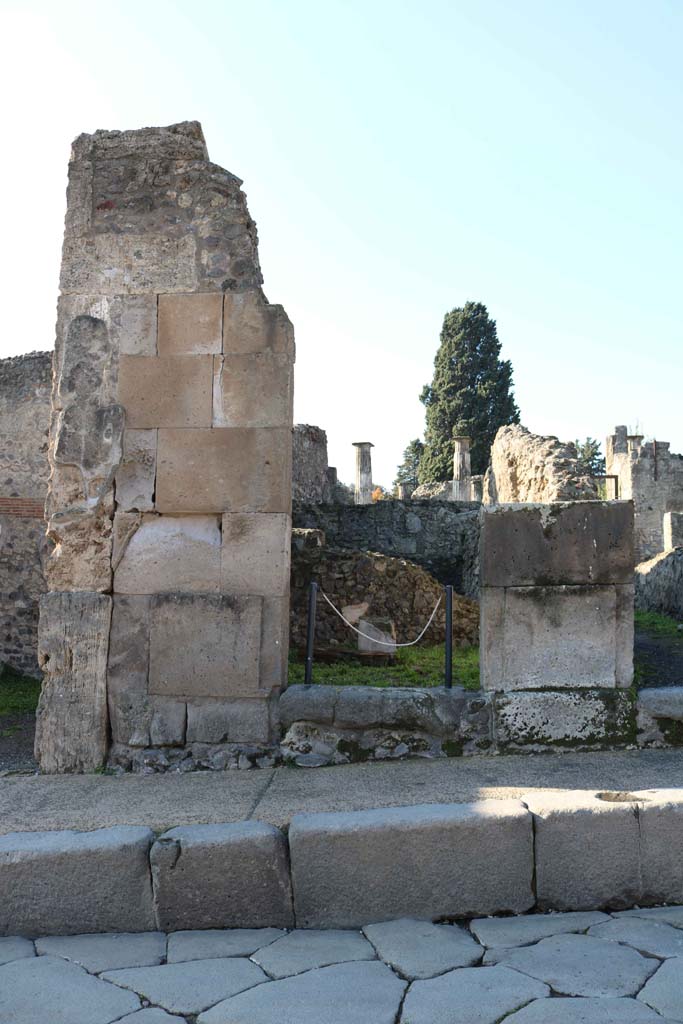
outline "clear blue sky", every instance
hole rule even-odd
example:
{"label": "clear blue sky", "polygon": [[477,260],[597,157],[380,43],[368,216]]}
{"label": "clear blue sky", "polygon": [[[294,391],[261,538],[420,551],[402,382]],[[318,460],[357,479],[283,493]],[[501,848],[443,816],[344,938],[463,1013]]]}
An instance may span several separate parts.
{"label": "clear blue sky", "polygon": [[619,421],[683,448],[680,401],[683,342],[681,323],[683,4],[680,0],[546,0],[413,0],[251,0],[247,2],[4,2],[0,32],[3,115],[3,355],[52,347],[69,141],[80,132],[201,119],[212,159],[242,177],[252,214],[258,222],[266,295],[286,306],[297,333],[296,419],[327,428],[331,461],[348,481],[353,474],[353,440],[374,441],[375,481],[389,485],[406,442],[422,433],[424,418],[417,394],[429,379],[443,314],[468,299],[483,301],[496,321],[505,356],[513,361],[516,396],[527,427],[566,439],[589,434],[602,438]]}

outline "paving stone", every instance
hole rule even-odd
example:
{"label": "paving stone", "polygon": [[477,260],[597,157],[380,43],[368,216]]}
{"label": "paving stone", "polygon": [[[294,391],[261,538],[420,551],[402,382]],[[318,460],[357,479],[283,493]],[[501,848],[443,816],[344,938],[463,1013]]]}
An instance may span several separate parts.
{"label": "paving stone", "polygon": [[39,955],[47,954],[75,962],[90,972],[97,973],[107,970],[130,967],[152,966],[161,964],[166,954],[166,936],[158,931],[148,933],[136,933],[89,934],[69,936],[48,936],[36,940],[36,949]]}
{"label": "paving stone", "polygon": [[573,998],[569,997],[534,1001],[505,1019],[505,1024],[663,1024],[663,1019],[649,1008],[633,999],[623,998]]}
{"label": "paving stone", "polygon": [[616,943],[607,944],[598,939],[588,936],[567,934],[543,939],[536,945],[510,950],[499,962],[545,982],[558,994],[574,996],[617,997],[635,995],[658,966],[657,960],[644,958],[634,950]]}
{"label": "paving stone", "polygon": [[27,939],[19,937],[0,937],[0,965],[2,965],[16,960],[35,956],[35,950],[32,942]]}
{"label": "paving stone", "polygon": [[638,918],[622,918],[589,928],[588,934],[599,939],[614,941],[630,946],[640,952],[662,958],[683,957],[683,931],[672,927],[666,923]]}
{"label": "paving stone", "polygon": [[627,910],[613,913],[612,916],[617,919],[628,917],[635,917],[667,923],[675,927],[683,928],[683,907],[677,906],[669,907],[635,908]]}
{"label": "paving stone", "polygon": [[549,989],[545,984],[505,967],[496,966],[489,968],[465,968],[452,971],[431,980],[413,982],[406,996],[400,1024],[495,1024],[508,1014],[529,1002],[549,995]]}
{"label": "paving stone", "polygon": [[279,979],[313,969],[349,961],[368,960],[375,959],[375,952],[372,946],[359,932],[340,930],[295,930],[253,955],[252,960],[259,964],[272,977]]}
{"label": "paving stone", "polygon": [[375,948],[380,958],[406,978],[415,979],[427,979],[459,967],[469,967],[481,961],[483,949],[469,934],[460,927],[448,925],[435,925],[430,922],[411,919],[404,919],[395,921],[368,925],[362,930]]}
{"label": "paving stone", "polygon": [[661,1015],[673,1021],[683,1021],[683,959],[670,959],[661,965],[656,973],[647,983],[637,997]]}
{"label": "paving stone", "polygon": [[384,964],[377,962],[352,962],[312,970],[303,974],[263,985],[221,1003],[199,1016],[197,1024],[371,1024],[394,1024],[406,985]]}
{"label": "paving stone", "polygon": [[228,957],[240,957],[249,956],[287,934],[282,929],[268,928],[261,929],[217,929],[173,932],[168,937],[167,959],[168,963]]}
{"label": "paving stone", "polygon": [[229,997],[266,981],[267,977],[262,970],[249,960],[241,958],[230,959],[218,958],[206,960],[112,971],[101,975],[104,979],[124,988],[133,990],[146,999],[174,1013],[195,1014]]}
{"label": "paving stone", "polygon": [[117,1024],[176,1024],[185,1024],[185,1019],[174,1015],[172,1016],[165,1011],[157,1007],[149,1007],[127,1016],[118,1021]]}
{"label": "paving stone", "polygon": [[487,918],[470,921],[470,929],[485,947],[512,947],[528,945],[547,937],[559,934],[587,931],[589,927],[610,921],[609,915],[596,911],[559,914],[534,914],[526,916],[503,918]]}
{"label": "paving stone", "polygon": [[135,994],[118,989],[89,974],[80,966],[58,958],[45,956],[19,960],[0,968],[0,1020],[5,1024],[97,1024],[108,1024],[140,1008],[140,1001]]}

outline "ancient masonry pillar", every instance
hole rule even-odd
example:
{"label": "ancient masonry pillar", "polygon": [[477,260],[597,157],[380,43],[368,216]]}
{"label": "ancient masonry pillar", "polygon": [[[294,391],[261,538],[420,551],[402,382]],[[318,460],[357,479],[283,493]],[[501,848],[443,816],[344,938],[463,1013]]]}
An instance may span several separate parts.
{"label": "ancient masonry pillar", "polygon": [[453,489],[453,500],[460,501],[471,501],[471,473],[470,438],[465,436],[454,436]]}
{"label": "ancient masonry pillar", "polygon": [[357,505],[371,504],[372,500],[372,479],[371,448],[375,446],[369,442],[354,442],[353,444],[356,449],[355,501]]}
{"label": "ancient masonry pillar", "polygon": [[397,496],[399,500],[409,500],[411,496],[412,490],[410,485],[405,483],[399,483],[397,486]]}
{"label": "ancient masonry pillar", "polygon": [[293,329],[282,307],[269,304],[262,293],[256,231],[238,178],[210,162],[200,124],[192,122],[167,127],[79,136],[72,149],[58,314],[49,456],[48,533],[55,546],[47,565],[48,591],[41,604],[39,655],[45,674],[37,720],[36,753],[43,771],[89,771],[104,763],[167,766],[179,761],[213,768],[264,756],[276,737],[273,697],[286,682],[291,496]]}

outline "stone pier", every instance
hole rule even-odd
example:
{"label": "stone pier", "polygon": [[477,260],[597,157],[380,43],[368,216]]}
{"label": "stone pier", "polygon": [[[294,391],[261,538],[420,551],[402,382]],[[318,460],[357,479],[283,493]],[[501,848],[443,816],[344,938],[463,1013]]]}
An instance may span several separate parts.
{"label": "stone pier", "polygon": [[356,449],[355,499],[355,505],[363,505],[372,503],[372,475],[371,450],[374,445],[369,442],[354,442],[353,444]]}
{"label": "stone pier", "polygon": [[471,464],[470,445],[472,440],[468,437],[455,435],[453,439],[454,445],[453,480],[453,500],[460,501],[472,501]]}
{"label": "stone pier", "polygon": [[91,771],[107,761],[124,765],[181,761],[218,768],[266,749],[275,741],[274,698],[286,680],[290,538],[293,329],[282,307],[268,303],[262,291],[256,231],[238,178],[210,162],[200,124],[190,122],[167,127],[79,136],[72,149],[58,314],[49,455],[48,534],[56,545],[47,565],[48,593],[41,602],[39,659],[46,674],[37,721],[36,752],[43,772]]}

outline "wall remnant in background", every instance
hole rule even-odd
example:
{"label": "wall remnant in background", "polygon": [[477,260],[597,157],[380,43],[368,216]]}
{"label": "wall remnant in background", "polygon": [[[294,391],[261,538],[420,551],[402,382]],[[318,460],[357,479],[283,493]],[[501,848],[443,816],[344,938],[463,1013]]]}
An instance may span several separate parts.
{"label": "wall remnant in background", "polygon": [[483,492],[484,502],[488,504],[525,502],[544,503],[578,500],[593,500],[598,498],[597,486],[593,478],[584,474],[578,462],[575,444],[561,442],[555,437],[545,437],[533,434],[520,424],[500,427],[491,450],[491,461],[485,476]]}

